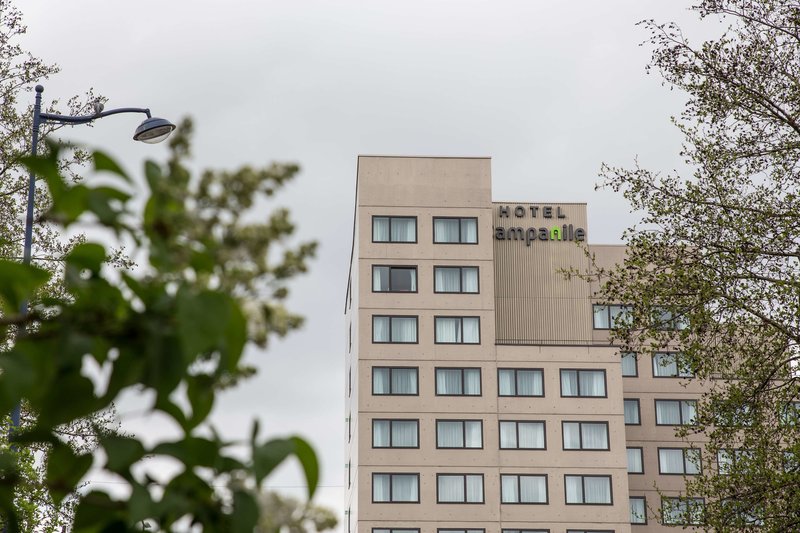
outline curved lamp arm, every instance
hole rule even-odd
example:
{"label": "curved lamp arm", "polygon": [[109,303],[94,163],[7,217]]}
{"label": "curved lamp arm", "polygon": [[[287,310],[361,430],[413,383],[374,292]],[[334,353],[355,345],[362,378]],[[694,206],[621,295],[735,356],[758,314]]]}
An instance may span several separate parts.
{"label": "curved lamp arm", "polygon": [[39,113],[39,117],[41,121],[50,122],[56,122],[66,124],[81,124],[90,122],[97,119],[116,114],[125,113],[141,113],[146,114],[147,118],[151,118],[151,113],[149,108],[118,108],[91,115],[72,116],[47,113]]}

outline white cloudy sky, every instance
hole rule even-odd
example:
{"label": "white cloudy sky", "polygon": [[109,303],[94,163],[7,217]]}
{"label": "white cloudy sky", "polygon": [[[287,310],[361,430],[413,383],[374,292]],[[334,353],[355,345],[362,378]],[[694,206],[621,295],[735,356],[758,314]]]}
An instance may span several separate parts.
{"label": "white cloudy sky", "polygon": [[[352,226],[352,210],[357,154],[492,156],[494,199],[513,201],[588,201],[590,242],[618,242],[621,231],[634,220],[621,197],[593,190],[601,162],[630,166],[636,156],[644,167],[667,170],[677,165],[680,140],[668,117],[679,113],[683,96],[661,86],[659,77],[644,75],[650,51],[639,46],[648,34],[634,23],[646,17],[692,24],[687,0],[484,0],[317,0],[313,1],[183,0],[16,0],[30,29],[23,45],[41,58],[60,64],[62,73],[45,82],[45,99],[62,98],[93,88],[110,99],[106,107],[149,106],[155,114],[175,121],[188,114],[196,120],[195,166],[229,168],[244,164],[263,165],[273,160],[300,162],[303,173],[276,202],[314,217],[297,231],[301,238],[318,240],[321,248],[309,274],[293,284],[291,307],[307,317],[305,329],[261,352],[252,350],[248,360],[260,368],[259,376],[224,396],[214,413],[214,421],[230,437],[244,437],[254,417],[269,434],[304,434],[314,443],[324,465],[319,500],[343,515],[344,342],[343,305]],[[104,148],[121,159],[131,172],[138,172],[145,157],[163,157],[166,149],[129,141],[140,117],[124,115],[66,132],[69,139]],[[302,495],[297,468],[283,468],[268,485]],[[129,428],[143,435],[159,425],[132,418]]]}

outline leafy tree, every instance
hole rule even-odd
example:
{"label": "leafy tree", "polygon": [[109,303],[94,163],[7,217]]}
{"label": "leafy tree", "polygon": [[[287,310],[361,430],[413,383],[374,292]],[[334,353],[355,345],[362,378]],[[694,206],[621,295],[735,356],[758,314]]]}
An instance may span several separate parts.
{"label": "leafy tree", "polygon": [[673,120],[685,138],[681,154],[692,174],[659,174],[637,166],[632,169],[602,167],[603,185],[622,192],[634,209],[644,214],[643,225],[626,231],[627,257],[622,268],[597,271],[606,281],[601,296],[607,301],[636,303],[632,321],[619,325],[614,337],[623,349],[646,353],[667,349],[680,350],[684,362],[708,388],[699,405],[696,426],[682,433],[687,439],[705,442],[703,475],[687,479],[687,496],[706,497],[705,528],[716,531],[795,531],[800,529],[800,445],[798,360],[800,339],[800,166],[800,3],[787,0],[705,0],[693,7],[701,18],[724,23],[724,33],[694,47],[675,24],[646,23],[654,50],[650,67],[659,72],[667,84],[686,92],[688,100],[681,116]]}
{"label": "leafy tree", "polygon": [[256,533],[317,533],[335,528],[338,522],[334,513],[329,509],[309,502],[305,503],[296,498],[270,491],[259,494],[258,500],[261,510],[261,517],[255,530]]}
{"label": "leafy tree", "polygon": [[[73,246],[64,259],[63,281],[66,295],[47,295],[31,300],[53,274],[39,267],[0,258],[0,335],[23,322],[31,326],[0,359],[0,412],[25,399],[37,417],[11,436],[16,450],[0,450],[0,508],[10,532],[21,531],[26,516],[13,501],[23,479],[24,462],[17,452],[34,443],[49,447],[44,488],[58,507],[94,465],[128,483],[130,496],[119,500],[90,485],[77,504],[72,532],[129,531],[145,523],[162,530],[198,525],[207,531],[253,531],[260,512],[252,490],[285,458],[292,454],[300,460],[313,495],[319,472],[314,451],[300,437],[262,440],[256,423],[249,441],[250,457],[243,461],[230,449],[236,444],[222,440],[207,421],[218,391],[250,372],[240,360],[247,342],[264,345],[271,333],[284,334],[302,323],[281,304],[287,294],[286,281],[306,269],[306,262],[315,252],[314,242],[288,247],[281,244],[294,231],[286,210],[276,209],[264,217],[263,202],[298,171],[295,165],[273,165],[265,169],[242,168],[234,172],[207,171],[194,181],[183,162],[188,153],[190,124],[185,121],[171,143],[172,155],[164,166],[148,161],[144,167],[149,196],[141,213],[129,212],[131,180],[112,159],[100,152],[91,153],[94,170],[109,175],[100,186],[72,182],[64,175],[60,147],[51,143],[45,157],[22,160],[47,183],[52,203],[42,218],[63,228],[92,222],[129,241],[140,268],[125,271],[108,264],[109,253],[101,243],[83,242]],[[155,398],[149,409],[171,419],[182,434],[178,439],[148,447],[134,436],[101,434],[95,452],[74,449],[60,438],[59,427],[109,407],[122,393],[132,389]],[[146,466],[151,457],[168,458],[178,466],[176,474],[165,479],[146,472]],[[19,315],[19,305],[26,300],[33,301],[28,316]],[[97,371],[82,372],[87,364]]]}

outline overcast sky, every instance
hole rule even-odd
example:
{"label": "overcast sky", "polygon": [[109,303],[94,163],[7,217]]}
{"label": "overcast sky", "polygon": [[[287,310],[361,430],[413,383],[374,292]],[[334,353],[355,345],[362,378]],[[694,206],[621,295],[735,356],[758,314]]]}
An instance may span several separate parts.
{"label": "overcast sky", "polygon": [[[342,313],[350,248],[357,154],[492,156],[493,198],[499,201],[584,201],[589,203],[588,235],[591,243],[617,243],[624,228],[636,220],[620,196],[593,190],[601,162],[631,167],[636,157],[647,168],[668,170],[678,165],[679,136],[668,117],[679,114],[684,97],[661,86],[658,76],[644,74],[650,48],[638,46],[648,35],[636,22],[645,18],[694,24],[686,0],[459,1],[379,0],[258,1],[162,0],[16,0],[30,31],[22,44],[37,56],[60,65],[61,73],[44,82],[46,100],[80,94],[90,87],[110,99],[105,108],[139,106],[176,122],[187,114],[195,120],[194,166],[230,169],[243,164],[265,165],[274,160],[299,162],[303,172],[275,201],[297,213],[314,213],[313,222],[298,227],[298,238],[319,240],[319,254],[309,274],[292,283],[291,309],[308,317],[304,329],[262,351],[251,350],[248,361],[260,368],[259,376],[225,395],[214,412],[214,421],[228,436],[245,438],[254,417],[268,434],[300,433],[313,442],[324,466],[319,500],[343,516],[345,327]],[[164,158],[165,148],[130,141],[140,117],[124,114],[66,132],[65,138],[102,148],[119,157],[131,173],[140,173],[143,158]],[[299,470],[290,465],[268,480],[268,485],[301,496]],[[131,415],[126,427],[143,436],[161,426]]]}

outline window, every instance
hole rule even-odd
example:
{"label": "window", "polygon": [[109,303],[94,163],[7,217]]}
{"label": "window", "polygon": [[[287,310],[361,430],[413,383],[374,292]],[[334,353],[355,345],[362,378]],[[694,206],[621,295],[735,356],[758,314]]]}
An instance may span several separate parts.
{"label": "window", "polygon": [[435,343],[442,344],[480,344],[480,334],[479,317],[443,317],[439,316],[435,318]]}
{"label": "window", "polygon": [[[500,533],[550,533],[550,530],[546,529],[502,529]],[[613,533],[611,532],[605,532],[608,533]]]}
{"label": "window", "polygon": [[498,370],[498,392],[499,396],[513,396],[540,397],[544,395],[543,386],[543,369],[504,369],[502,368]]}
{"label": "window", "polygon": [[418,395],[418,368],[414,367],[373,367],[373,395]]}
{"label": "window", "polygon": [[637,377],[638,375],[637,354],[634,352],[621,353],[621,357],[622,377]]}
{"label": "window", "polygon": [[563,449],[568,450],[609,450],[608,430],[608,426],[607,422],[562,422]]}
{"label": "window", "polygon": [[662,520],[665,525],[698,525],[703,523],[704,501],[702,498],[662,498]]}
{"label": "window", "polygon": [[371,533],[420,533],[420,529],[416,528],[373,528]]}
{"label": "window", "polygon": [[562,397],[606,397],[605,370],[575,370],[563,369],[560,371],[561,377],[561,393]]}
{"label": "window", "polygon": [[417,267],[395,266],[382,266],[376,265],[372,267],[372,277],[373,283],[372,288],[373,292],[417,292]]}
{"label": "window", "polygon": [[462,529],[442,528],[437,529],[437,533],[485,533],[485,529]]}
{"label": "window", "polygon": [[671,310],[661,307],[653,307],[653,319],[655,328],[663,331],[674,330],[684,330],[688,325],[688,319],[680,314],[673,313]]}
{"label": "window", "polygon": [[718,407],[718,411],[714,413],[715,425],[722,427],[750,427],[753,423],[753,411],[750,404],[733,404],[729,403]]}
{"label": "window", "polygon": [[780,424],[787,426],[796,426],[800,425],[800,402],[789,402],[783,407],[780,417]]}
{"label": "window", "polygon": [[513,475],[503,474],[501,477],[501,503],[516,504],[548,504],[547,481],[547,475]]}
{"label": "window", "polygon": [[581,475],[565,475],[566,504],[573,504],[598,505],[612,505],[611,476]]}
{"label": "window", "polygon": [[437,474],[437,503],[484,503],[483,478],[483,474]]}
{"label": "window", "polygon": [[679,354],[673,353],[657,353],[653,355],[653,377],[692,377],[695,375],[681,362]]}
{"label": "window", "polygon": [[417,221],[416,217],[401,217],[373,216],[372,221],[373,226],[372,239],[373,242],[417,243]]}
{"label": "window", "polygon": [[724,449],[717,452],[717,459],[718,473],[721,475],[729,475],[735,471],[737,465],[752,458],[752,452],[747,450],[733,449]]}
{"label": "window", "polygon": [[655,400],[656,418],[656,425],[690,425],[694,423],[696,408],[696,401],[692,400]]}
{"label": "window", "polygon": [[643,451],[641,447],[629,447],[626,449],[627,453],[627,472],[630,474],[643,474],[643,459],[642,455]]}
{"label": "window", "polygon": [[546,449],[545,434],[545,423],[541,421],[499,421],[500,449]]}
{"label": "window", "polygon": [[641,425],[640,416],[640,408],[638,399],[624,399],[624,421],[625,425]]}
{"label": "window", "polygon": [[419,448],[419,443],[418,437],[419,431],[419,420],[397,419],[373,419],[373,448]]}
{"label": "window", "polygon": [[674,449],[668,448],[658,448],[659,462],[659,474],[667,474],[696,475],[700,473],[701,467],[701,453],[699,449],[687,448],[678,448]]}
{"label": "window", "polygon": [[437,448],[475,448],[479,449],[483,447],[482,438],[482,420],[436,420],[437,438]]}
{"label": "window", "polygon": [[478,267],[450,267],[436,266],[434,269],[434,293],[479,293],[479,272]]}
{"label": "window", "polygon": [[372,477],[373,491],[373,503],[387,502],[392,503],[419,503],[419,474],[415,473],[411,474],[385,473],[373,473]]}
{"label": "window", "polygon": [[481,372],[479,368],[436,368],[436,395],[449,396],[481,396]]}
{"label": "window", "polygon": [[449,243],[472,244],[477,244],[478,240],[477,229],[477,218],[473,217],[464,218],[446,217],[433,217],[434,231],[434,243]]}
{"label": "window", "polygon": [[623,325],[629,323],[631,318],[632,306],[626,305],[600,305],[596,304],[592,306],[593,308],[593,325],[594,329],[611,329],[619,325]]}
{"label": "window", "polygon": [[647,525],[646,501],[645,497],[630,497],[629,501],[630,519],[630,523],[632,524]]}
{"label": "window", "polygon": [[373,315],[373,343],[417,343],[418,316],[385,316]]}

